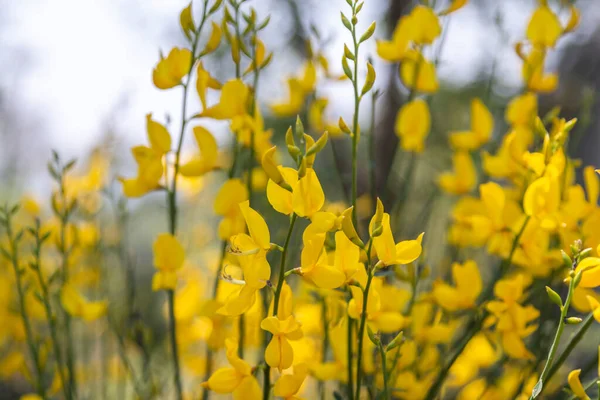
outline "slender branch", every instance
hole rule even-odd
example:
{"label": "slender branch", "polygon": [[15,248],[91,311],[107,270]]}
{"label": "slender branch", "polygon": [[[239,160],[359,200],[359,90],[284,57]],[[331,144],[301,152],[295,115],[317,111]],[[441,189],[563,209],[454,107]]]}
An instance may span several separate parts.
{"label": "slender branch", "polygon": [[362,363],[363,343],[366,325],[368,299],[369,297],[369,291],[376,268],[371,266],[371,253],[373,240],[370,240],[367,252],[367,281],[363,293],[363,299],[361,315],[358,334],[357,363],[357,378],[355,396],[356,400],[360,400],[360,388],[361,388],[363,372]]}

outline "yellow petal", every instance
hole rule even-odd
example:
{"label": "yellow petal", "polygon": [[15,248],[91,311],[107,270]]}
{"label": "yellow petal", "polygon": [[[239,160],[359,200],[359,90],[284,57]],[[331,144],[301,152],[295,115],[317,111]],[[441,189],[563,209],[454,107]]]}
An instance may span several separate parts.
{"label": "yellow petal", "polygon": [[238,178],[234,178],[226,181],[220,188],[214,200],[214,212],[218,215],[224,216],[228,215],[237,214],[239,211],[239,204],[248,199],[248,195],[247,186]]}
{"label": "yellow petal", "polygon": [[590,399],[587,395],[580,380],[580,376],[581,370],[577,369],[570,372],[568,376],[568,383],[571,390],[575,395],[579,399],[589,400]]}
{"label": "yellow petal", "polygon": [[182,266],[185,258],[185,253],[183,247],[176,237],[168,233],[159,234],[153,245],[154,261],[154,265],[157,269],[164,270],[176,270]]}
{"label": "yellow petal", "polygon": [[324,193],[318,178],[314,170],[311,168],[306,170],[306,175],[298,180],[297,184],[293,188],[292,200],[294,212],[302,217],[310,217],[321,209],[325,201]]}
{"label": "yellow petal", "polygon": [[439,13],[441,14],[439,15],[443,16],[447,15],[453,12],[458,10],[463,7],[468,3],[468,0],[452,0],[451,4],[448,7],[448,8]]}
{"label": "yellow petal", "polygon": [[161,59],[153,71],[153,81],[156,87],[160,89],[168,89],[180,84],[182,78],[187,75],[191,67],[192,57],[190,50],[186,49],[173,48],[166,58]]}
{"label": "yellow petal", "polygon": [[403,105],[399,111],[396,120],[395,127],[395,131],[401,140],[401,145],[404,150],[409,151],[421,152],[424,147],[424,142],[430,130],[431,118],[429,108],[426,102],[421,99],[417,99]]}
{"label": "yellow petal", "polygon": [[[268,181],[266,193],[268,201],[275,210],[285,215],[290,215],[293,211],[293,196],[291,192],[283,188],[271,180]],[[295,169],[287,167],[279,167],[279,170],[285,182],[293,188],[297,182],[297,172]]]}
{"label": "yellow petal", "polygon": [[416,240],[411,240],[403,241],[399,242],[396,246],[396,264],[407,264],[412,262],[416,260],[420,255],[422,251],[422,240],[425,233],[421,233]]}
{"label": "yellow petal", "polygon": [[221,368],[215,371],[211,376],[207,382],[207,385],[209,389],[217,393],[225,394],[228,393],[232,393],[238,386],[241,382],[242,378],[237,372],[234,368],[226,367],[228,368]]}
{"label": "yellow petal", "polygon": [[262,397],[262,392],[260,386],[258,382],[254,376],[245,376],[242,380],[240,384],[233,392],[233,400],[260,400]]}
{"label": "yellow petal", "polygon": [[248,227],[250,235],[258,247],[267,251],[270,247],[270,235],[268,227],[263,217],[249,206],[249,201],[243,201],[239,206]]}
{"label": "yellow petal", "polygon": [[534,46],[549,47],[553,47],[562,33],[562,28],[558,18],[547,5],[540,5],[533,14],[529,22],[526,35],[528,39]]}
{"label": "yellow petal", "polygon": [[206,44],[204,49],[201,54],[204,55],[213,52],[219,45],[221,40],[222,34],[221,28],[216,22],[212,21],[212,28],[210,36]]}
{"label": "yellow petal", "polygon": [[171,138],[169,133],[167,129],[161,124],[153,120],[151,114],[146,114],[146,122],[148,138],[152,149],[163,155],[169,152],[171,147]]}
{"label": "yellow petal", "polygon": [[249,88],[239,79],[235,79],[227,82],[223,85],[220,98],[219,103],[207,109],[201,113],[201,116],[217,119],[232,119],[233,117],[243,115],[247,113],[247,104],[249,97]]}

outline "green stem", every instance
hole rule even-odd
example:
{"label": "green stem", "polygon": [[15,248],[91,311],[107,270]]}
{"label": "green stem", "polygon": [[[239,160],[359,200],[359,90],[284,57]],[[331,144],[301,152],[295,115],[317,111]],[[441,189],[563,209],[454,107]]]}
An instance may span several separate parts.
{"label": "green stem", "polygon": [[580,325],[579,329],[569,338],[568,343],[566,347],[562,352],[554,364],[550,368],[548,372],[546,377],[546,381],[550,381],[559,368],[566,360],[571,353],[577,345],[582,339],[585,334],[592,325],[594,321],[593,313],[590,313],[584,320]]}
{"label": "green stem", "polygon": [[376,208],[377,191],[376,180],[376,153],[375,144],[376,110],[376,103],[378,95],[378,91],[373,91],[372,96],[371,120],[369,136],[368,137],[369,150],[368,152],[369,158],[369,162],[368,169],[369,167],[370,184],[371,206],[371,212],[374,216]]}
{"label": "green stem", "polygon": [[386,355],[384,347],[382,343],[379,343],[378,347],[381,359],[381,365],[383,378],[384,390],[383,395],[383,399],[388,400],[390,400],[390,395],[388,387],[388,373],[386,364],[387,360],[386,359]]}
{"label": "green stem", "polygon": [[[296,213],[292,213],[290,220],[290,224],[283,248],[280,264],[278,281],[274,296],[273,305],[273,316],[277,316],[278,312],[279,302],[282,289],[285,278],[285,271],[286,257],[297,217]],[[263,400],[268,400],[270,393],[270,367],[265,364],[263,395]]]}
{"label": "green stem", "polygon": [[[322,356],[321,360],[324,364],[327,360],[327,355],[329,347],[329,335],[327,313],[327,305],[324,297],[321,300],[321,314],[323,334]],[[326,396],[325,389],[325,381],[319,381],[318,386],[321,400],[325,400]]]}
{"label": "green stem", "polygon": [[540,390],[537,395],[531,395],[530,400],[538,397],[543,392],[544,384],[547,378],[554,360],[564,329],[568,312],[575,288],[575,280],[571,279],[569,286],[569,290],[564,304],[561,308],[561,313],[559,322],[553,342],[550,348],[549,354],[539,379],[538,384],[541,384]]}
{"label": "green stem", "polygon": [[363,301],[361,317],[359,325],[358,337],[357,360],[357,378],[355,394],[355,399],[360,399],[360,391],[362,380],[363,373],[362,362],[362,352],[364,335],[366,324],[367,310],[367,306],[369,291],[374,274],[372,268],[368,273],[367,282],[363,294]]}
{"label": "green stem", "polygon": [[43,399],[47,399],[43,381],[43,371],[40,360],[39,355],[29,317],[27,313],[25,302],[25,290],[23,286],[22,277],[23,273],[20,269],[19,264],[17,238],[13,237],[12,226],[11,220],[12,216],[7,211],[6,220],[6,229],[8,238],[10,242],[10,259],[15,275],[19,300],[19,310],[22,318],[26,336],[26,340],[31,358],[34,364],[35,372],[34,380],[36,393]]}
{"label": "green stem", "polygon": [[353,346],[352,342],[353,336],[353,329],[354,321],[347,314],[347,374],[348,376],[347,381],[348,399],[353,400],[354,393],[353,370],[352,366],[353,358]]}
{"label": "green stem", "polygon": [[[201,31],[206,21],[207,13],[206,7],[208,2],[205,0],[204,5],[203,15],[195,36],[192,47],[192,55],[186,81],[183,85],[181,125],[175,156],[174,171],[170,190],[168,190],[167,200],[169,212],[169,231],[175,237],[177,229],[177,216],[178,212],[177,203],[177,179],[179,171],[181,153],[185,130],[187,123],[187,108],[188,90],[190,85],[193,68],[197,60],[196,52]],[[177,339],[175,316],[175,299],[174,290],[167,290],[167,296],[169,315],[169,327],[173,364],[173,378],[175,386],[177,399],[182,400],[183,397]]]}
{"label": "green stem", "polygon": [[[471,320],[467,331],[460,342],[455,352],[450,356],[434,382],[430,388],[425,398],[430,399],[436,399],[451,368],[462,353],[469,342],[482,328],[484,321],[488,314],[488,311],[484,309],[482,316],[478,317],[475,315]],[[477,308],[478,310],[493,294],[494,284],[504,276],[509,268],[520,240],[531,217],[527,216],[524,221],[519,231],[513,241],[509,255],[501,264],[497,272],[484,292],[481,296],[482,300]]]}
{"label": "green stem", "polygon": [[[352,84],[353,82],[354,100],[354,106],[352,138],[352,181],[351,196],[353,209],[352,216],[352,220],[355,227],[357,227],[357,210],[356,206],[357,200],[357,191],[358,143],[360,131],[359,124],[359,113],[361,97],[358,91],[358,70],[359,48],[359,44],[357,40],[356,29],[356,25],[353,23],[351,32],[354,50],[354,66]],[[355,18],[356,3],[352,6],[353,18]]]}
{"label": "green stem", "polygon": [[52,308],[49,291],[41,269],[41,249],[42,243],[39,220],[36,220],[35,243],[34,253],[35,261],[35,268],[36,273],[42,293],[42,298],[46,316],[48,321],[52,344],[55,355],[55,361],[60,379],[62,384],[62,388],[65,399],[70,399],[72,398],[68,389],[67,382],[63,369],[62,352],[60,346],[60,342],[58,338],[58,331],[56,325],[56,320]]}

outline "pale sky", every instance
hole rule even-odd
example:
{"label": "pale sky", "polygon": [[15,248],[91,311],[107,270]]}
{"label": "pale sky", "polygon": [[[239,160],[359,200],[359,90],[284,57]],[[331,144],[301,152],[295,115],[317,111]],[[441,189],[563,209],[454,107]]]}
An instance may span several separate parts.
{"label": "pale sky", "polygon": [[[178,117],[181,98],[180,90],[159,91],[152,86],[151,73],[160,49],[167,53],[171,46],[184,43],[182,38],[175,42],[179,36],[178,16],[181,9],[187,4],[186,0],[20,0],[3,2],[0,37],[0,61],[3,65],[0,84],[13,94],[14,107],[40,121],[38,136],[44,139],[48,148],[57,148],[67,155],[74,156],[88,150],[104,129],[103,123],[111,116],[115,116],[119,132],[126,133],[125,143],[129,145],[145,141],[144,126],[146,113],[151,112],[160,120],[168,113]],[[483,62],[489,62],[489,49],[497,46],[500,40],[495,29],[486,26],[478,16],[478,9],[471,4],[452,16],[439,74],[441,79],[458,86],[468,84]],[[334,37],[329,53],[331,65],[338,69],[342,40],[349,40],[339,24],[339,9],[346,9],[345,0],[322,2],[315,0],[306,0],[309,7],[319,4],[321,8],[314,23]],[[514,2],[503,4],[504,24],[511,43],[523,38],[526,24],[535,2],[529,1],[531,7],[514,12]],[[497,73],[510,88],[519,86],[519,63],[510,46],[505,46],[499,55],[501,59]],[[273,84],[262,84],[262,98],[272,99],[285,95],[284,76],[280,74],[280,67],[296,72],[299,67],[294,60],[281,60],[272,66],[278,70]],[[373,20],[381,20],[382,3],[367,1],[361,17],[363,29]],[[280,51],[285,42],[274,31],[285,25],[275,14],[272,18],[273,27],[265,41]],[[332,99],[334,112],[346,113],[348,98],[341,93],[349,88],[333,88],[341,94]],[[253,0],[260,12],[267,0]],[[362,53],[375,54],[374,43]],[[379,26],[375,36],[380,38],[384,28]]]}

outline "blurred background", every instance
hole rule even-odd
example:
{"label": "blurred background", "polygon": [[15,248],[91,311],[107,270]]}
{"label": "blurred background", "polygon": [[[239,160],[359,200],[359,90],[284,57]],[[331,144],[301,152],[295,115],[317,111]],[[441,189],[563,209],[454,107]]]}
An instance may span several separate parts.
{"label": "blurred background", "polygon": [[[185,42],[178,23],[180,10],[188,4],[188,0],[18,0],[2,0],[0,6],[0,200],[15,200],[25,193],[46,200],[52,185],[45,166],[55,148],[65,160],[76,157],[83,161],[98,147],[110,155],[110,177],[134,175],[135,165],[128,149],[146,141],[145,116],[149,112],[175,130],[180,126],[181,93],[176,89],[161,92],[152,85],[152,69],[162,53]],[[470,99],[478,95],[496,116],[495,137],[505,135],[504,110],[508,100],[522,91],[521,63],[514,50],[514,43],[524,39],[527,22],[536,6],[536,0],[471,0],[466,7],[446,18],[442,36],[428,49],[427,58],[437,60],[440,89],[431,99],[432,127],[424,154],[417,160],[413,185],[402,211],[400,237],[412,237],[426,229],[429,241],[443,243],[452,198],[440,196],[435,177],[452,163],[447,140],[448,132],[469,126]],[[261,18],[270,14],[272,19],[261,38],[276,57],[261,77],[259,96],[266,127],[274,128],[274,143],[282,143],[285,130],[295,119],[277,119],[270,113],[268,105],[287,96],[286,77],[301,73],[308,40],[328,57],[333,74],[340,75],[343,43],[350,41],[339,20],[339,10],[346,8],[345,0],[250,0]],[[540,116],[559,105],[565,118],[579,117],[580,121],[568,150],[587,164],[600,165],[599,106],[596,100],[600,81],[600,3],[596,0],[579,0],[575,3],[581,12],[581,23],[575,32],[566,36],[549,55],[548,69],[559,74],[559,88],[554,92],[540,97]],[[396,195],[410,162],[401,152],[395,157],[398,140],[393,130],[396,114],[408,95],[398,78],[397,67],[376,57],[374,39],[361,46],[362,59],[373,58],[377,76],[376,86],[382,93],[375,107],[376,180],[378,193],[389,191]],[[139,295],[150,297],[139,300],[152,320],[153,305],[162,303],[163,297],[148,292],[152,270],[150,245],[156,232],[164,230],[166,219],[157,209],[165,206],[162,193],[130,202],[132,235],[131,262],[135,265],[138,284],[146,288]],[[415,5],[409,0],[366,0],[358,29],[363,32],[374,19],[378,23],[374,38],[389,38],[398,19]],[[216,221],[211,211],[219,174],[190,184],[184,225]],[[319,82],[317,94],[328,98],[327,120],[351,119],[353,100],[349,81]],[[330,152],[316,164],[329,201],[341,201],[345,182],[338,179]],[[228,49],[224,45],[204,63],[217,79],[225,81],[234,75]],[[225,149],[231,139],[226,123],[202,121]],[[438,277],[448,265],[443,251],[427,258]],[[370,125],[372,106],[366,98],[359,115],[363,128]],[[210,228],[206,231],[196,227],[197,237],[189,240],[219,243]],[[216,246],[194,262],[213,265],[219,252]],[[340,154],[349,154],[350,147],[346,137],[334,141]],[[158,339],[164,332],[160,316],[147,324],[155,327]],[[359,193],[368,191],[366,167],[361,172]],[[183,146],[191,154],[196,148],[190,137]],[[342,168],[349,172],[349,157],[341,157]],[[191,96],[192,110],[200,108],[196,96]],[[558,0],[548,0],[555,11],[561,9]],[[568,18],[567,7],[559,15],[564,23]],[[111,191],[120,194],[121,186],[113,183]],[[268,218],[282,218],[271,211]],[[265,200],[261,211],[268,212]],[[111,291],[125,290],[117,285]]]}

